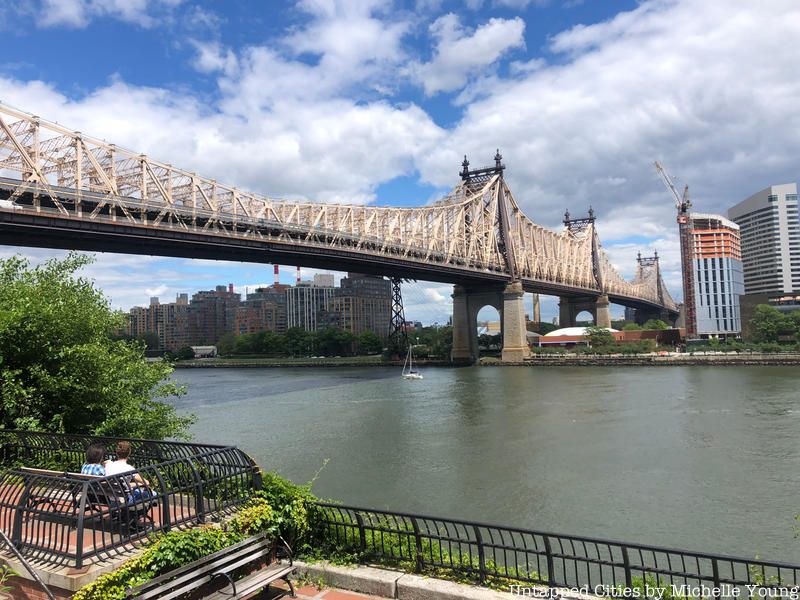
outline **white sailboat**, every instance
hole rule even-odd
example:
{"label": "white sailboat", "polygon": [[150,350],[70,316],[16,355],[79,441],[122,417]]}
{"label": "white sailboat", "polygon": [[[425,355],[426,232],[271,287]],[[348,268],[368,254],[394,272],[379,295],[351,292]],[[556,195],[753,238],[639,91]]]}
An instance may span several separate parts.
{"label": "white sailboat", "polygon": [[408,353],[406,359],[403,366],[402,377],[406,379],[415,379],[419,380],[423,379],[423,375],[414,369],[413,364],[412,349],[409,344]]}

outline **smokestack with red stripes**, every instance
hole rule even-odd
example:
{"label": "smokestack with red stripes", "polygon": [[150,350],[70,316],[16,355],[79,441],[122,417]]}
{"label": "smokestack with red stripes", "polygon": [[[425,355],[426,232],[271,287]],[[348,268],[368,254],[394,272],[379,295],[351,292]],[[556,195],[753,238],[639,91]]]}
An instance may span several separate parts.
{"label": "smokestack with red stripes", "polygon": [[274,264],[274,285],[278,286],[279,282],[279,268],[280,268],[278,264]]}
{"label": "smokestack with red stripes", "polygon": [[301,267],[299,266],[297,266],[296,273],[296,284],[300,284],[301,280]]}

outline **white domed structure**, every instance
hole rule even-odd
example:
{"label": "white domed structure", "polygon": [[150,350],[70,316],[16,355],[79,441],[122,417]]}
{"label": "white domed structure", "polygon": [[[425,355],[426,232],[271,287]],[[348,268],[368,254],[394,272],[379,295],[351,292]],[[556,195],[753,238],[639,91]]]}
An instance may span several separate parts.
{"label": "white domed structure", "polygon": [[[544,337],[577,336],[582,336],[586,335],[587,327],[566,327],[568,328],[563,328],[552,331],[544,335]],[[614,333],[618,332],[618,330],[611,328],[602,328],[608,331]]]}

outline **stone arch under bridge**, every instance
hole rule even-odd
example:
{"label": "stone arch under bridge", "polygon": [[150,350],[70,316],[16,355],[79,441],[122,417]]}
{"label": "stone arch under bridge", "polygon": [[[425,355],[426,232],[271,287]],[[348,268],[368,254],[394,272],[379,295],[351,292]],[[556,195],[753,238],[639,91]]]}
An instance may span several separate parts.
{"label": "stone arch under bridge", "polygon": [[561,298],[559,305],[559,321],[560,327],[570,327],[576,325],[578,315],[583,312],[587,312],[591,314],[594,320],[594,324],[598,327],[611,328],[611,316],[608,296],[602,295],[598,297]]}
{"label": "stone arch under bridge", "polygon": [[502,347],[502,361],[507,362],[519,362],[529,355],[527,340],[523,299],[524,293],[522,286],[519,282],[513,282],[505,286],[493,286],[470,288],[458,285],[454,286],[453,299],[453,344],[451,356],[454,361],[476,362],[479,356],[477,328],[478,313],[485,306],[491,306],[497,310],[500,316]]}

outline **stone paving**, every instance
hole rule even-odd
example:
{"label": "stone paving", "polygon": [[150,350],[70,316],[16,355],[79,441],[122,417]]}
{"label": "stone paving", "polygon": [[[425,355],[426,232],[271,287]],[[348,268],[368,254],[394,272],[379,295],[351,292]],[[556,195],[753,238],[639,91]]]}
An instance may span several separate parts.
{"label": "stone paving", "polygon": [[[345,591],[333,588],[327,588],[320,589],[312,585],[301,586],[298,581],[296,584],[296,591],[298,600],[386,600],[382,597],[349,591]],[[267,593],[263,593],[256,597],[258,600],[287,600],[291,598],[287,587],[280,584],[274,584],[274,587],[280,589],[274,589]]]}

